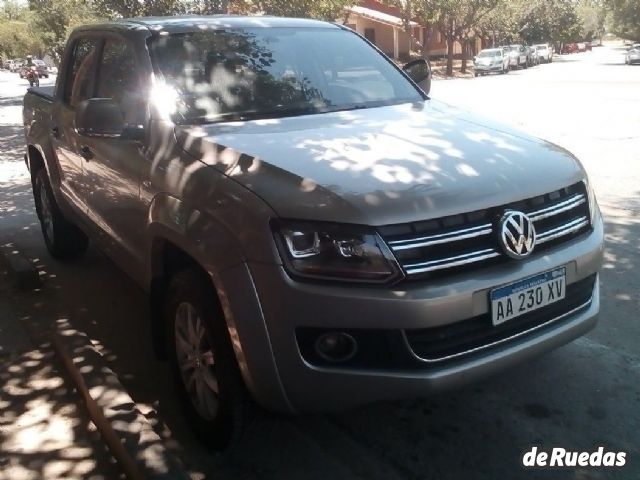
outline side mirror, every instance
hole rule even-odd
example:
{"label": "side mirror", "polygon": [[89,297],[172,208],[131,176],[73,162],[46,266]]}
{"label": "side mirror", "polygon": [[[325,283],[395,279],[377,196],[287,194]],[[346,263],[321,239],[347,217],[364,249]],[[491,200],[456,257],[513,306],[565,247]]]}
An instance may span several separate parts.
{"label": "side mirror", "polygon": [[429,94],[431,82],[431,69],[428,62],[424,59],[416,59],[406,64],[402,67],[404,72],[416,83],[421,87],[426,94]]}
{"label": "side mirror", "polygon": [[105,137],[116,138],[121,137],[125,129],[124,117],[120,108],[113,100],[104,98],[93,98],[84,101],[79,104],[76,110],[74,123],[76,131],[81,135],[89,137]]}

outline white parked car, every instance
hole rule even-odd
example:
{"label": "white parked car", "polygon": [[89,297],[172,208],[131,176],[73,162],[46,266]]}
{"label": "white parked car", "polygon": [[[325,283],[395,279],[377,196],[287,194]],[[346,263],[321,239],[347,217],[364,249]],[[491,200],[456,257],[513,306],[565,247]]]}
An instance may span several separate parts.
{"label": "white parked car", "polygon": [[512,45],[508,48],[510,48],[510,55],[512,63],[515,69],[522,68],[528,68],[527,55],[527,51],[523,45]]}
{"label": "white parked car", "polygon": [[510,64],[509,56],[505,55],[502,48],[496,48],[492,49],[487,49],[480,51],[474,59],[475,72],[475,76],[482,75],[493,72],[503,74],[508,72]]}
{"label": "white parked car", "polygon": [[551,63],[553,59],[553,48],[548,45],[550,44],[540,44],[534,45],[539,59],[541,63]]}
{"label": "white parked car", "polygon": [[625,54],[625,64],[630,65],[636,63],[640,63],[640,43],[635,43],[629,48]]}

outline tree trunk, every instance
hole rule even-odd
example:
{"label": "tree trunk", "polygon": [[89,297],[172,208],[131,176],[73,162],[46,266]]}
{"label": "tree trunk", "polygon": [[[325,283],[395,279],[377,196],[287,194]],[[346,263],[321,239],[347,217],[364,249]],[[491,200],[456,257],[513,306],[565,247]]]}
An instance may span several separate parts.
{"label": "tree trunk", "polygon": [[454,48],[455,42],[453,28],[453,19],[451,18],[448,23],[446,39],[447,45],[447,55],[446,76],[453,76],[453,66]]}
{"label": "tree trunk", "polygon": [[431,36],[431,27],[423,27],[423,38],[422,53],[422,57],[427,60],[429,60],[429,47]]}
{"label": "tree trunk", "polygon": [[469,41],[468,37],[463,39],[462,50],[462,62],[460,72],[464,74],[465,72],[466,74],[467,66],[467,59],[469,51]]}

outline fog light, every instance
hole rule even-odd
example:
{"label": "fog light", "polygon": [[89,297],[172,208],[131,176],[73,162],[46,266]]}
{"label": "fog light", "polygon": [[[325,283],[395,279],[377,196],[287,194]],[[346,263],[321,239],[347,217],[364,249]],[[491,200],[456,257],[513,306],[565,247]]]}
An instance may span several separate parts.
{"label": "fog light", "polygon": [[357,350],[357,344],[354,338],[349,334],[342,332],[330,332],[322,335],[317,338],[315,342],[315,350],[318,355],[325,360],[333,362],[343,362],[353,358]]}

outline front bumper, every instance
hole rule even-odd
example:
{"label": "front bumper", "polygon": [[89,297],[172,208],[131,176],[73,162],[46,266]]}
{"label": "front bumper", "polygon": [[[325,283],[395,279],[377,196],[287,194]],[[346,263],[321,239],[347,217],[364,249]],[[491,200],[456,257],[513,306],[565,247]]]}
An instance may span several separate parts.
{"label": "front bumper", "polygon": [[[391,361],[384,355],[371,359],[371,364],[344,367],[316,364],[303,355],[300,339],[296,334],[302,329],[360,329],[364,331],[403,332],[410,329],[422,329],[453,324],[489,312],[488,291],[498,285],[505,284],[561,266],[566,266],[567,286],[597,274],[602,260],[603,230],[601,217],[597,213],[592,231],[523,262],[512,262],[439,281],[427,282],[408,282],[392,288],[369,288],[324,284],[304,283],[291,279],[279,265],[253,264],[249,266],[259,299],[278,376],[286,403],[276,406],[272,402],[269,407],[285,411],[304,412],[341,410],[376,401],[423,396],[473,381],[536,356],[579,337],[595,326],[599,309],[599,288],[596,276],[590,301],[581,308],[538,329],[447,362],[429,363],[416,360],[413,364]],[[247,364],[249,370],[257,367]]]}
{"label": "front bumper", "polygon": [[498,64],[486,65],[476,64],[474,69],[478,72],[498,72],[503,70],[503,66],[502,64]]}

